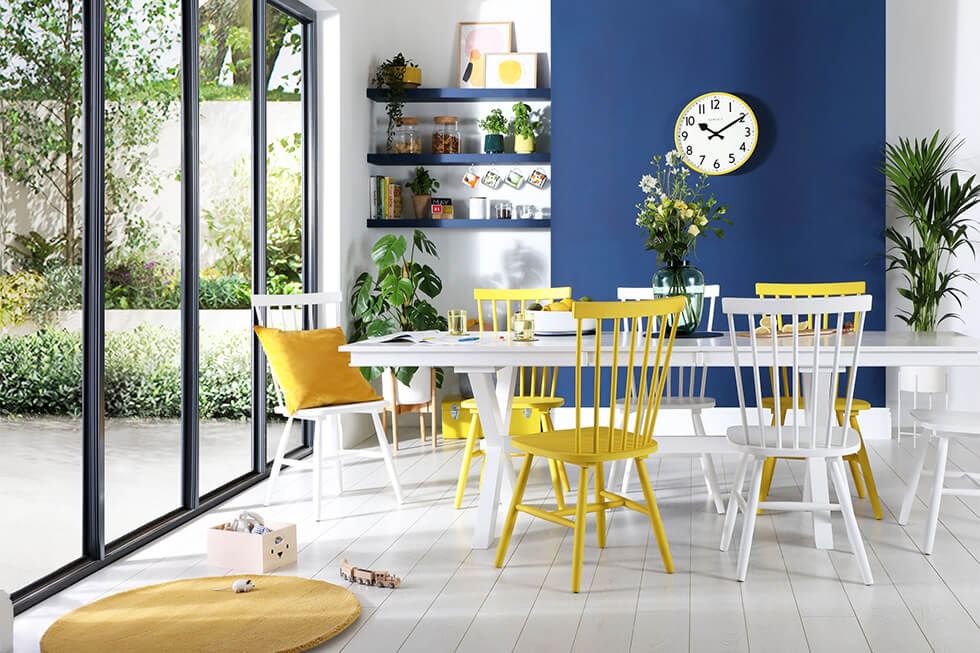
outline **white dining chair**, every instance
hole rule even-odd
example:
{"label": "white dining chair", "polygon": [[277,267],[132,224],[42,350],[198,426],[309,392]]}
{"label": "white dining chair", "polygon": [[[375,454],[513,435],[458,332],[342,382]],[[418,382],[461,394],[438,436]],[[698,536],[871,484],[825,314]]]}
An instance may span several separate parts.
{"label": "white dining chair", "polygon": [[935,404],[935,399],[942,399],[942,408],[949,409],[948,376],[948,370],[944,368],[932,367],[914,367],[904,366],[898,368],[898,387],[896,409],[897,434],[899,443],[903,435],[918,436],[918,423],[912,419],[912,430],[906,430],[903,426],[905,415],[903,408],[902,398],[904,394],[912,394],[912,409],[919,409],[919,395],[925,395],[929,410],[940,407]]}
{"label": "white dining chair", "polygon": [[[980,443],[980,412],[948,410],[930,410],[918,409],[909,412],[915,423],[931,434],[931,438],[919,443],[912,474],[903,501],[898,521],[903,526],[908,524],[918,485],[921,477],[930,440],[934,440],[936,444],[936,460],[923,553],[932,554],[938,522],[942,495],[980,497],[980,472],[946,470],[949,444],[950,439],[962,439]],[[945,487],[946,476],[952,478],[966,478],[976,486],[968,488]]]}
{"label": "white dining chair", "polygon": [[[300,409],[291,414],[287,409],[282,388],[274,373],[273,378],[277,398],[276,413],[287,419],[277,446],[265,501],[267,506],[270,502],[283,466],[311,469],[313,474],[313,498],[315,518],[319,520],[321,515],[322,479],[322,464],[324,457],[335,461],[337,492],[343,493],[343,459],[347,457],[382,459],[398,502],[402,504],[403,498],[386,435],[380,417],[386,406],[385,400]],[[338,305],[343,299],[339,292],[322,292],[290,295],[254,295],[251,300],[257,323],[262,326],[288,330],[305,330],[319,328],[326,308]],[[378,451],[363,448],[345,449],[343,445],[342,415],[367,414],[371,416],[378,444]],[[286,447],[294,420],[314,422],[313,451],[309,459],[286,458]],[[336,427],[329,433],[325,426],[332,421]],[[328,453],[324,456],[324,446]]]}
{"label": "white dining chair", "polygon": [[[660,405],[660,411],[688,411],[692,422],[695,436],[672,436],[654,433],[661,446],[658,452],[664,455],[697,455],[700,460],[707,490],[719,514],[725,511],[724,497],[720,488],[712,454],[728,450],[727,442],[722,439],[708,436],[703,423],[702,411],[715,407],[715,399],[705,396],[707,373],[707,368],[702,366],[673,367],[667,376],[664,396]],[[652,287],[621,287],[616,290],[619,301],[632,301],[656,299]],[[712,330],[717,299],[720,294],[720,285],[704,285],[704,297],[708,303],[705,324],[707,330]],[[622,492],[626,493],[630,480],[632,461],[625,461],[622,465]],[[618,477],[620,467],[617,461],[610,472],[610,479]],[[617,407],[622,407],[624,399],[617,401]],[[624,319],[624,331],[630,327]],[[655,331],[659,326],[653,325]]]}
{"label": "white dining chair", "polygon": [[[870,295],[832,297],[743,299],[726,298],[721,301],[733,347],[734,370],[742,424],[728,429],[728,440],[742,454],[727,509],[720,545],[722,551],[729,549],[739,509],[744,514],[737,567],[737,580],[745,581],[758,510],[819,512],[841,511],[847,534],[865,584],[872,585],[873,578],[853,507],[843,457],[856,452],[862,446],[859,435],[846,420],[839,427],[833,408],[838,389],[835,380],[849,368],[855,371],[846,377],[845,414],[851,411],[865,316],[873,303]],[[764,460],[774,456],[806,459],[807,471],[802,501],[759,501]],[[769,379],[778,414],[780,397],[791,397],[794,405],[800,405],[801,392],[805,407],[805,425],[794,419],[792,425],[769,424],[768,412],[763,406],[762,378]],[[829,315],[834,333],[816,337],[800,333],[812,315]],[[816,503],[810,489],[818,483],[825,487],[828,464],[838,503]],[[769,316],[771,324],[777,324],[777,316],[783,316],[783,324],[792,324],[792,332],[756,335],[755,327],[763,316]],[[791,368],[791,388],[780,388],[780,375],[769,375],[769,369],[775,365]],[[754,395],[755,406],[748,405],[742,366],[750,367],[749,391]],[[747,340],[751,346],[750,361],[740,349]],[[751,479],[746,497],[741,494],[746,476]],[[846,319],[853,319],[853,331],[845,334]],[[749,411],[756,411],[757,423],[749,424]],[[736,317],[740,320],[741,334],[736,327]],[[801,375],[810,375],[810,383]]]}

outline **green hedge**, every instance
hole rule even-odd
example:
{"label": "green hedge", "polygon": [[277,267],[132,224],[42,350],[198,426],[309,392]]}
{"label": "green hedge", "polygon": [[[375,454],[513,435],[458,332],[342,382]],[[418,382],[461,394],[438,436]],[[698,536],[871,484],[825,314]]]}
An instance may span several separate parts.
{"label": "green hedge", "polygon": [[[28,335],[0,336],[0,415],[79,415],[81,407],[81,386],[82,364],[80,334],[60,329],[48,329]],[[164,327],[144,325],[132,330],[106,334],[105,363],[105,408],[107,417],[176,418],[180,416],[180,341],[176,331]],[[200,414],[202,419],[248,419],[251,414],[249,339],[247,333],[228,333],[217,335],[205,333],[201,341],[200,364]],[[270,379],[268,397],[274,397]]]}

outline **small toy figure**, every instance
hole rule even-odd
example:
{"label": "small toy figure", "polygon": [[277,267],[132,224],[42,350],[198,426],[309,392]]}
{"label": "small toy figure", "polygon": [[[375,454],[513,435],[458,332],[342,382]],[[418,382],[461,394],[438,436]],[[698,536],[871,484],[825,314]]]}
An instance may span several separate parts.
{"label": "small toy figure", "polygon": [[352,565],[345,559],[341,563],[340,572],[341,577],[348,581],[364,585],[370,585],[378,587],[396,588],[400,585],[401,579],[387,571],[375,571],[359,568]]}
{"label": "small toy figure", "polygon": [[255,589],[255,585],[252,580],[248,579],[237,579],[232,583],[232,588],[235,593],[245,593],[250,592]]}

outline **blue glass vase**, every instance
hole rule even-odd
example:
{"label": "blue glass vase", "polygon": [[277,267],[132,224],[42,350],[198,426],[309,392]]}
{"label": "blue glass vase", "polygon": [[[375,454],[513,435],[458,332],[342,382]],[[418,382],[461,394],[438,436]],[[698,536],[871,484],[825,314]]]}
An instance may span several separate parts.
{"label": "blue glass vase", "polygon": [[[695,332],[700,324],[703,306],[704,290],[704,275],[700,270],[687,261],[670,263],[657,270],[653,276],[652,285],[654,296],[658,298],[681,295],[685,296],[688,300],[678,319],[677,334],[684,335]],[[671,326],[670,320],[667,326]]]}

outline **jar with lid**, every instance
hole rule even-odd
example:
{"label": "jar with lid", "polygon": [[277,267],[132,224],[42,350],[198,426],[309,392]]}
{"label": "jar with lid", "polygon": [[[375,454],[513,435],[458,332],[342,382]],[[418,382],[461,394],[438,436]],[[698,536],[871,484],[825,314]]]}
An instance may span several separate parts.
{"label": "jar with lid", "polygon": [[432,154],[457,154],[461,152],[461,134],[458,127],[458,118],[455,116],[434,116],[435,128],[432,137]]}
{"label": "jar with lid", "polygon": [[392,152],[400,154],[421,154],[421,141],[416,128],[418,123],[418,119],[414,117],[402,117],[397,120],[392,142]]}

